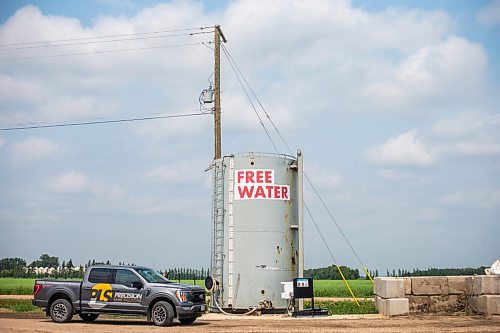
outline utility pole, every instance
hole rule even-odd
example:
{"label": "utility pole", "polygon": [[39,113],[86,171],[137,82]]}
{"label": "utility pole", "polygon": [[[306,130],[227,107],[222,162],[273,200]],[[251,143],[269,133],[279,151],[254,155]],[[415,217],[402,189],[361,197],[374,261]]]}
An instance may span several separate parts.
{"label": "utility pole", "polygon": [[215,92],[214,101],[214,123],[215,145],[215,152],[214,159],[218,159],[221,158],[221,112],[220,89],[220,40],[222,39],[225,44],[227,41],[224,35],[221,30],[219,25],[216,25],[214,32],[215,33],[214,40],[215,44],[214,51],[214,82],[215,80],[214,87]]}

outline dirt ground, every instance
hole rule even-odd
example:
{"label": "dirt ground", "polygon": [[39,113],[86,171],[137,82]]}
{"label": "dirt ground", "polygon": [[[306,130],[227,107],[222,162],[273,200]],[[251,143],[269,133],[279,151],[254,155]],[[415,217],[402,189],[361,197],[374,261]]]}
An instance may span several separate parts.
{"label": "dirt ground", "polygon": [[285,333],[298,332],[409,332],[500,332],[500,316],[485,317],[475,316],[406,316],[389,318],[379,315],[359,315],[337,316],[318,318],[303,318],[299,319],[273,315],[275,316],[265,315],[258,317],[229,317],[217,314],[207,314],[190,326],[181,326],[178,322],[170,327],[156,327],[144,320],[132,319],[100,318],[94,323],[83,323],[77,316],[68,324],[57,324],[46,318],[40,313],[23,314],[3,311],[0,314],[0,332],[69,332],[102,332],[106,333],[129,332],[239,332],[281,332]]}

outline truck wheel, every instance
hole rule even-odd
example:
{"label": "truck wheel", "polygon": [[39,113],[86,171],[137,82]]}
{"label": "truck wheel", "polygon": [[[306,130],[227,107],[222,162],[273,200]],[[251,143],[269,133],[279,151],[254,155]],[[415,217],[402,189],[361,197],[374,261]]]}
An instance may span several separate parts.
{"label": "truck wheel", "polygon": [[73,307],[69,301],[65,299],[57,299],[51,304],[49,312],[51,317],[54,322],[59,323],[65,323],[71,321],[71,320],[73,316]]}
{"label": "truck wheel", "polygon": [[169,326],[172,324],[174,317],[174,311],[172,305],[167,302],[163,301],[158,301],[153,307],[151,311],[151,317],[154,325],[159,326]]}
{"label": "truck wheel", "polygon": [[82,320],[86,322],[92,322],[96,320],[99,316],[99,314],[89,313],[80,313],[79,315]]}
{"label": "truck wheel", "polygon": [[180,323],[184,325],[188,325],[194,323],[196,319],[196,317],[192,317],[190,318],[185,318],[179,319]]}

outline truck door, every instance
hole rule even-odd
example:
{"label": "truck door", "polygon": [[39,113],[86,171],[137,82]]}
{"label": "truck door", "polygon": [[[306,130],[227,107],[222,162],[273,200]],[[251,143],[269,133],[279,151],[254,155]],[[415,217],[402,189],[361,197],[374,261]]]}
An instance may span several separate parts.
{"label": "truck door", "polygon": [[116,269],[115,280],[112,286],[113,290],[113,301],[111,307],[115,310],[122,312],[144,312],[145,310],[143,306],[145,297],[145,291],[143,282],[138,275],[131,270],[127,269],[120,269]]}
{"label": "truck door", "polygon": [[111,310],[111,306],[113,299],[113,293],[112,284],[114,281],[115,269],[107,268],[99,268],[93,267],[88,275],[88,279],[83,280],[81,294],[81,307],[83,312],[105,312]]}

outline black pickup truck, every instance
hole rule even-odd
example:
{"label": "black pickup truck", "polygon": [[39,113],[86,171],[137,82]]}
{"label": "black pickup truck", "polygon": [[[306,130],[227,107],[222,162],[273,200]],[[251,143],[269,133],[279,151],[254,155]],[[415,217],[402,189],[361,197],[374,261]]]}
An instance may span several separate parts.
{"label": "black pickup truck", "polygon": [[140,314],[144,315],[157,326],[170,326],[176,317],[182,324],[191,324],[206,311],[204,288],[171,282],[152,269],[144,267],[100,265],[88,267],[83,281],[67,280],[35,280],[33,305],[46,309],[46,314],[51,317],[54,322],[62,323],[70,321],[74,314],[78,314],[83,321],[95,321],[100,314],[108,313],[113,314]]}

